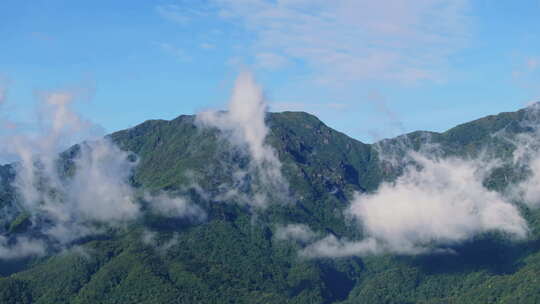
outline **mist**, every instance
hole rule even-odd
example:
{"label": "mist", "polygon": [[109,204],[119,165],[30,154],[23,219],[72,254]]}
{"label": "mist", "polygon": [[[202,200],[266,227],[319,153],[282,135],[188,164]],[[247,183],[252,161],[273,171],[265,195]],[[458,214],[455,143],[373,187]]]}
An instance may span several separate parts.
{"label": "mist", "polygon": [[275,236],[276,240],[289,241],[294,241],[306,243],[313,240],[317,238],[319,234],[313,231],[309,226],[302,224],[290,224],[283,226],[279,224],[276,228]]}
{"label": "mist", "polygon": [[[222,195],[222,199],[235,199],[256,208],[263,209],[269,205],[269,193],[279,194],[288,193],[288,184],[281,172],[282,165],[274,150],[266,141],[269,131],[265,121],[267,108],[262,88],[256,83],[252,74],[244,71],[237,77],[226,112],[214,111],[207,111],[197,114],[197,121],[201,127],[214,127],[221,131],[222,138],[251,157],[248,170],[237,169],[233,175],[235,184],[243,184],[247,175],[254,176],[260,184],[250,184],[255,190],[253,195],[245,197],[237,187],[226,186],[227,192]],[[287,200],[286,197],[281,196],[279,200]]]}
{"label": "mist", "polygon": [[151,194],[144,191],[141,195],[132,185],[131,178],[138,164],[137,157],[130,152],[122,150],[108,137],[103,137],[103,129],[83,117],[73,109],[78,96],[74,92],[66,91],[41,92],[35,109],[36,125],[29,130],[17,127],[1,137],[2,148],[1,155],[6,159],[15,161],[12,166],[16,175],[12,183],[18,198],[9,207],[12,213],[27,214],[32,224],[30,229],[32,237],[20,236],[0,236],[0,258],[18,258],[33,255],[42,255],[52,250],[67,248],[76,240],[84,237],[102,233],[109,228],[123,228],[142,216],[140,200],[144,198],[154,213],[174,217],[188,217],[203,221],[206,216],[205,211],[194,205],[186,199],[165,193]]}
{"label": "mist", "polygon": [[[380,146],[381,157],[383,169],[388,163],[394,171],[402,165],[404,172],[394,180],[384,181],[374,193],[355,193],[343,215],[344,221],[351,220],[364,237],[358,241],[329,235],[312,242],[300,251],[300,255],[306,257],[333,257],[360,256],[386,254],[399,254],[412,255],[442,252],[452,252],[453,247],[481,236],[487,233],[497,232],[514,241],[527,241],[530,232],[528,224],[518,207],[523,204],[532,209],[539,208],[540,195],[538,191],[540,184],[540,155],[538,151],[538,126],[532,121],[525,119],[523,123],[528,127],[535,126],[533,132],[519,134],[511,138],[505,135],[504,140],[514,145],[511,159],[500,159],[483,152],[472,158],[443,157],[438,145],[430,143],[429,137],[426,137],[425,146],[420,148],[420,152],[413,151],[409,143],[397,140],[398,147],[392,150],[387,146]],[[526,168],[527,176],[516,182],[508,181],[506,187],[498,192],[486,188],[484,183],[493,171],[509,163],[516,168]],[[501,133],[493,136],[502,137]]]}
{"label": "mist", "polygon": [[[385,172],[401,172],[396,178],[385,181],[373,193],[355,193],[343,215],[345,221],[351,221],[363,236],[359,241],[329,235],[312,242],[303,248],[299,255],[307,257],[330,257],[359,256],[383,254],[401,254],[410,255],[451,252],[453,247],[489,233],[499,233],[509,240],[518,242],[527,240],[530,233],[529,225],[521,212],[522,207],[533,209],[540,207],[540,153],[538,105],[533,105],[526,109],[520,122],[515,126],[507,126],[491,135],[497,146],[501,143],[510,144],[512,153],[499,155],[490,150],[494,142],[489,142],[485,147],[479,147],[477,153],[461,157],[444,155],[443,148],[432,140],[429,133],[422,134],[421,145],[416,147],[403,135],[392,142],[384,141],[376,145],[379,155],[381,169]],[[518,178],[510,179],[505,175],[503,188],[496,190],[486,188],[485,183],[497,168],[511,166]],[[517,134],[510,132],[507,128],[518,130]],[[517,173],[524,169],[525,174]]]}

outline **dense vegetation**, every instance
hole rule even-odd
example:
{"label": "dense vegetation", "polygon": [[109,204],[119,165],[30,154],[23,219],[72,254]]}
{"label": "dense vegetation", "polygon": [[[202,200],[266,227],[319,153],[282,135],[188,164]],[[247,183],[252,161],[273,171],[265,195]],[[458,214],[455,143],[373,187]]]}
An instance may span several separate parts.
{"label": "dense vegetation", "polygon": [[[426,143],[436,143],[442,154],[469,157],[487,149],[502,158],[511,156],[513,146],[490,135],[503,131],[511,135],[531,131],[520,123],[527,115],[527,109],[513,113],[503,113],[458,126],[444,133],[416,132],[369,146],[329,128],[312,115],[294,112],[272,113],[266,118],[271,132],[266,140],[275,150],[283,165],[282,171],[290,186],[287,196],[271,196],[272,206],[261,212],[237,202],[213,200],[221,185],[230,185],[232,172],[247,165],[247,156],[227,143],[216,129],[198,129],[193,116],[181,116],[171,121],[148,121],[136,127],[112,134],[111,138],[123,149],[134,152],[140,159],[132,181],[136,187],[153,191],[163,190],[190,198],[208,212],[208,218],[202,223],[150,214],[128,227],[78,241],[76,249],[59,252],[45,257],[14,260],[0,260],[0,303],[472,303],[540,303],[540,212],[522,207],[532,230],[532,238],[515,244],[496,234],[483,235],[455,247],[455,254],[430,254],[415,256],[380,256],[306,259],[298,255],[299,244],[275,239],[276,224],[305,223],[318,232],[354,239],[361,238],[359,230],[343,218],[342,214],[354,192],[372,192],[384,181],[393,179],[401,172],[400,167],[385,165],[377,153],[382,149],[400,155],[409,149],[421,150]],[[2,234],[21,234],[30,229],[28,216],[23,213],[4,220]],[[15,199],[10,183],[13,173],[8,165],[0,168],[0,200],[6,205]],[[508,174],[521,175],[519,168],[502,168],[486,181],[486,186],[501,191],[511,180],[499,178]],[[143,240],[148,230],[157,233],[152,245]],[[206,198],[199,189],[211,194]]]}

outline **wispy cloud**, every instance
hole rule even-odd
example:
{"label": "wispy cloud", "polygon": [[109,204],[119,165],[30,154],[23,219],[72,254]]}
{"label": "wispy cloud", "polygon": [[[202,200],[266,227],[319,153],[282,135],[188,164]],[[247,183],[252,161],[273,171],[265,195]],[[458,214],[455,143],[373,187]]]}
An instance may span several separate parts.
{"label": "wispy cloud", "polygon": [[217,126],[222,129],[228,130],[232,130],[233,140],[240,144],[247,144],[249,150],[251,155],[256,162],[268,161],[272,162],[276,162],[274,153],[270,147],[264,142],[269,131],[265,122],[266,108],[262,88],[256,84],[252,74],[246,72],[242,72],[236,81],[229,104],[228,112],[224,113],[209,111],[198,114],[198,120],[206,124]]}
{"label": "wispy cloud", "polygon": [[214,49],[217,47],[213,44],[205,42],[200,44],[200,48],[204,49],[205,50],[209,50]]}
{"label": "wispy cloud", "polygon": [[0,106],[4,104],[7,100],[8,96],[8,89],[10,82],[8,78],[4,76],[0,75]]}
{"label": "wispy cloud", "polygon": [[[143,197],[154,213],[171,217],[187,217],[201,220],[205,219],[205,212],[185,199],[165,193],[151,194],[144,191],[135,191],[130,179],[137,164],[136,156],[129,152],[121,150],[109,137],[102,137],[102,129],[91,122],[75,111],[74,104],[79,96],[74,92],[66,90],[39,93],[39,102],[36,108],[36,124],[30,133],[16,128],[0,137],[0,151],[2,155],[9,155],[17,162],[13,164],[15,177],[12,183],[17,192],[18,199],[8,208],[14,214],[23,212],[29,215],[32,224],[31,231],[40,231],[32,236],[46,236],[46,238],[34,239],[24,236],[0,235],[0,258],[11,258],[45,253],[49,247],[57,249],[69,247],[73,241],[85,236],[99,233],[106,227],[120,228],[139,217],[142,213],[140,202]],[[58,154],[75,143],[80,143],[68,150],[64,156]]]}
{"label": "wispy cloud", "polygon": [[[111,223],[119,223],[126,219],[131,219],[138,215],[138,208],[129,197],[134,193],[129,183],[129,177],[135,165],[128,160],[129,153],[122,151],[108,140],[100,138],[102,129],[82,117],[72,108],[77,96],[72,92],[66,91],[41,92],[37,113],[39,124],[35,133],[31,134],[16,132],[2,139],[6,150],[18,160],[15,166],[16,176],[13,184],[22,198],[20,203],[25,211],[35,220],[47,218],[49,224],[42,226],[42,232],[60,243],[66,243],[93,231],[92,226],[86,224],[95,221],[111,221]],[[62,162],[58,153],[70,146],[85,139],[95,139],[80,145],[77,155],[73,160],[74,173],[67,181],[58,165]]]}
{"label": "wispy cloud", "polygon": [[187,52],[186,52],[182,49],[172,44],[168,43],[157,43],[157,44],[161,50],[167,54],[172,56],[174,57],[178,60],[182,62],[189,62],[193,59],[189,56]]}
{"label": "wispy cloud", "polygon": [[186,5],[179,5],[170,4],[166,5],[159,5],[155,7],[155,10],[158,15],[167,20],[184,25],[187,24],[195,17],[201,16],[201,12],[198,10],[194,10],[190,8]]}
{"label": "wispy cloud", "polygon": [[305,243],[317,238],[318,234],[311,230],[309,226],[301,224],[289,224],[285,226],[276,226],[275,238],[278,240],[289,240],[301,242]]}
{"label": "wispy cloud", "polygon": [[530,96],[530,100],[527,102],[535,102],[540,100],[540,58],[536,56],[526,56],[519,59],[519,61],[515,65],[512,71],[512,79],[514,83],[522,89],[526,90]]}
{"label": "wispy cloud", "polygon": [[376,90],[373,90],[368,93],[366,101],[374,107],[375,112],[381,115],[380,124],[368,130],[368,132],[371,136],[373,141],[377,141],[384,138],[388,138],[402,134],[406,132],[406,129],[402,121],[397,112],[391,109],[385,96]]}
{"label": "wispy cloud", "polygon": [[168,193],[163,192],[155,194],[145,193],[144,197],[150,204],[150,209],[156,213],[159,214],[172,217],[187,217],[192,218],[196,220],[201,221],[206,219],[206,213],[198,206],[193,204],[185,198],[177,196],[173,196]]}
{"label": "wispy cloud", "polygon": [[43,41],[50,42],[54,41],[56,38],[48,33],[35,31],[37,32],[31,32],[31,36],[35,39]]}
{"label": "wispy cloud", "polygon": [[321,103],[314,104],[310,103],[296,102],[273,102],[269,104],[270,110],[275,111],[302,111],[310,113],[318,116],[322,116],[324,114],[328,114],[328,112],[342,113],[350,108],[349,104],[335,102]]}
{"label": "wispy cloud", "polygon": [[179,244],[179,237],[177,233],[175,233],[169,238],[165,240],[161,240],[158,232],[149,230],[144,230],[141,235],[141,241],[146,245],[150,246],[156,250],[160,254],[166,254],[168,250],[175,246]]}
{"label": "wispy cloud", "polygon": [[[270,131],[266,123],[266,113],[267,107],[262,89],[256,82],[252,74],[245,71],[238,76],[229,103],[227,112],[211,111],[202,112],[197,115],[197,122],[204,127],[215,127],[222,131],[222,135],[231,143],[242,150],[246,150],[250,158],[250,164],[248,172],[240,170],[233,176],[239,181],[245,181],[247,175],[251,175],[261,183],[260,187],[251,186],[258,188],[253,197],[246,200],[251,206],[262,208],[266,207],[268,202],[266,198],[269,191],[279,195],[287,195],[288,185],[281,173],[281,163],[272,147],[265,142]],[[235,196],[242,192],[234,188],[227,191]]]}
{"label": "wispy cloud", "polygon": [[423,80],[440,80],[448,62],[449,57],[467,45],[471,32],[468,0],[416,0],[412,1],[396,0],[382,2],[349,0],[326,1],[320,0],[307,1],[301,0],[210,0],[197,3],[185,2],[175,5],[159,5],[155,10],[164,18],[182,24],[200,18],[218,18],[232,26],[236,30],[241,29],[248,34],[249,40],[243,41],[249,45],[241,55],[261,69],[278,69],[290,62],[300,62],[310,68],[312,78],[320,83],[337,84],[347,81],[364,80],[384,80],[413,83]]}
{"label": "wispy cloud", "polygon": [[526,66],[531,70],[535,70],[540,67],[540,59],[535,57],[531,57],[526,60]]}
{"label": "wispy cloud", "polygon": [[467,1],[454,1],[444,0],[428,1],[422,0],[414,1],[396,0],[381,2],[349,0],[326,1],[318,0],[311,1],[289,0],[272,1],[264,0],[216,0],[220,16],[224,19],[241,24],[245,30],[256,35],[252,46],[255,51],[254,57],[261,53],[278,54],[307,63],[322,82],[365,79],[391,80],[409,83],[427,79],[437,79],[449,56],[463,47],[468,39]]}
{"label": "wispy cloud", "polygon": [[259,67],[272,70],[281,68],[287,65],[287,60],[285,57],[278,55],[274,53],[262,52],[264,53],[259,53],[255,55],[256,65]]}
{"label": "wispy cloud", "polygon": [[45,249],[46,247],[43,241],[30,239],[26,237],[18,237],[13,241],[9,245],[8,238],[0,235],[0,258],[7,259],[19,258],[29,256],[39,256],[45,254],[46,250]]}

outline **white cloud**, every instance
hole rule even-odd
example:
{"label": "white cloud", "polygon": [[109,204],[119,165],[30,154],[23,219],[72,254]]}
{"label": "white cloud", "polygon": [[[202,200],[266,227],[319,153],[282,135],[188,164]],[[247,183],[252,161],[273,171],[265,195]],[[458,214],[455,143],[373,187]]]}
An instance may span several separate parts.
{"label": "white cloud", "polygon": [[524,118],[520,123],[522,127],[532,130],[530,133],[522,133],[515,136],[504,131],[496,133],[497,137],[508,142],[516,147],[513,153],[512,165],[517,168],[525,168],[529,171],[529,175],[523,180],[509,189],[507,192],[510,197],[517,201],[521,201],[531,208],[536,208],[540,207],[540,130],[539,126],[540,118],[540,103],[536,102],[531,104],[526,108],[526,112]]}
{"label": "white cloud", "polygon": [[307,256],[335,256],[364,255],[384,253],[411,254],[427,253],[441,250],[487,232],[494,231],[502,232],[515,239],[525,239],[528,233],[527,223],[514,205],[508,202],[498,193],[486,189],[482,183],[487,172],[485,164],[457,159],[431,159],[418,155],[412,155],[420,169],[415,165],[408,167],[407,171],[393,183],[384,182],[374,194],[357,194],[353,200],[347,214],[358,221],[362,228],[366,238],[360,241],[340,240],[332,236],[320,240],[305,248],[301,253]]}
{"label": "white cloud", "polygon": [[40,256],[45,254],[45,250],[46,246],[43,242],[38,240],[34,240],[24,237],[20,237],[16,238],[13,244],[8,244],[8,240],[5,236],[0,236],[0,259],[13,259],[26,257],[31,256]]}
{"label": "white cloud", "polygon": [[523,89],[527,90],[530,100],[536,98],[540,93],[540,68],[540,57],[529,56],[527,57],[520,57],[518,63],[516,63],[511,73],[513,82],[519,87]]}
{"label": "white cloud", "polygon": [[181,197],[174,197],[167,193],[161,193],[152,195],[148,193],[145,196],[145,200],[149,201],[151,209],[162,215],[173,217],[187,217],[194,218],[200,220],[204,220],[206,217],[206,213],[198,206],[193,204],[187,200]]}
{"label": "white cloud", "polygon": [[278,55],[274,53],[262,52],[264,53],[259,53],[255,55],[256,63],[256,65],[264,69],[271,69],[269,70],[278,69],[283,67],[287,64],[287,60],[285,57]]}
{"label": "white cloud", "polygon": [[215,49],[217,47],[213,44],[209,43],[201,43],[200,46],[202,49],[207,50]]}
{"label": "white cloud", "polygon": [[[29,204],[38,204],[41,194],[37,189],[41,181],[40,174],[49,177],[47,181],[51,187],[56,188],[61,187],[61,182],[58,177],[56,165],[57,154],[71,145],[85,138],[92,138],[101,132],[100,128],[81,118],[72,108],[75,96],[71,93],[64,90],[40,94],[40,102],[38,107],[36,131],[32,133],[21,133],[16,128],[14,134],[9,134],[2,139],[2,154],[18,161],[17,171],[15,186],[20,190],[25,202]],[[29,205],[27,207],[34,207]]]}
{"label": "white cloud", "polygon": [[134,202],[134,191],[130,184],[129,179],[136,164],[129,160],[130,153],[121,150],[107,138],[96,141],[80,144],[81,151],[74,161],[75,167],[75,173],[66,186],[67,202],[72,202],[72,208],[77,218],[109,222],[133,219],[139,214],[139,208]]}
{"label": "white cloud", "polygon": [[275,234],[275,238],[278,240],[290,240],[303,242],[307,242],[311,241],[316,238],[318,234],[312,231],[309,226],[301,224],[291,224],[284,226],[277,226]]}
{"label": "white cloud", "polygon": [[163,18],[169,21],[184,25],[188,24],[193,18],[201,15],[201,11],[191,9],[185,5],[176,5],[171,4],[167,5],[159,5],[155,7],[156,13]]}
{"label": "white cloud", "polygon": [[141,241],[146,245],[153,247],[157,252],[161,254],[165,254],[170,248],[179,244],[179,237],[177,233],[174,233],[168,240],[160,242],[157,232],[148,230],[144,230],[141,236]]}
{"label": "white cloud", "polygon": [[[236,146],[247,150],[251,158],[250,173],[257,176],[265,188],[284,193],[287,192],[287,185],[281,173],[281,163],[277,157],[273,148],[265,142],[269,130],[265,123],[267,105],[264,100],[262,88],[257,85],[252,75],[247,72],[242,72],[236,80],[229,103],[227,112],[208,111],[197,114],[197,122],[202,126],[215,127],[221,130],[224,137]],[[254,207],[266,207],[266,200],[263,193],[258,193],[255,197],[248,199]],[[237,172],[236,176],[238,181],[242,180],[247,172]],[[229,189],[228,194],[241,194],[237,189]]]}
{"label": "white cloud", "polygon": [[531,102],[524,111],[520,121],[516,121],[522,129],[529,131],[516,134],[512,131],[509,131],[505,128],[491,135],[499,140],[505,141],[514,147],[512,158],[507,164],[515,168],[528,170],[528,175],[522,180],[516,184],[510,184],[504,194],[512,200],[526,204],[529,208],[536,208],[540,207],[540,120],[540,102]]}
{"label": "white cloud", "polygon": [[372,238],[367,238],[360,241],[355,241],[341,240],[332,235],[328,235],[328,236],[311,244],[300,251],[300,255],[304,257],[310,258],[325,257],[336,258],[360,255],[364,256],[367,255],[373,255],[382,253],[383,251],[379,242]]}
{"label": "white cloud", "polygon": [[246,31],[256,36],[252,48],[255,53],[250,55],[279,53],[291,59],[302,60],[310,66],[322,82],[337,82],[345,80],[371,79],[410,82],[427,79],[437,79],[449,56],[463,47],[468,40],[469,22],[466,12],[467,8],[467,1],[438,0],[434,1],[420,0],[415,1],[397,0],[380,2],[372,1],[344,0],[328,1],[316,0],[312,1],[286,0],[275,1],[261,0],[214,0],[222,18],[242,25]]}
{"label": "white cloud", "polygon": [[6,79],[8,78],[2,77],[0,74],[0,106],[6,103],[7,99],[8,91],[8,87],[9,81]]}
{"label": "white cloud", "polygon": [[242,72],[236,81],[228,107],[228,112],[215,112],[213,111],[203,112],[197,115],[197,119],[204,124],[218,127],[219,129],[230,130],[232,133],[232,140],[241,145],[243,144],[247,145],[251,155],[255,161],[260,162],[265,161],[276,162],[276,158],[272,149],[264,143],[269,130],[265,124],[266,108],[262,88],[256,84],[253,77],[250,73]]}
{"label": "white cloud", "polygon": [[[55,244],[64,246],[81,237],[101,232],[105,227],[122,227],[140,216],[139,196],[131,184],[130,178],[137,164],[135,155],[122,150],[107,137],[95,136],[97,127],[75,112],[73,106],[76,95],[66,91],[55,91],[41,95],[38,111],[39,122],[32,133],[14,133],[1,138],[2,147],[17,160],[15,167],[16,174],[13,184],[21,197],[20,205],[24,211],[30,213],[35,229],[51,238]],[[152,195],[142,192],[141,196],[153,202],[152,206],[156,212],[172,216],[190,216],[202,220],[205,216],[204,211],[179,197],[174,198],[164,194]],[[62,159],[59,153],[84,138],[89,139],[68,151],[68,160]],[[22,238],[21,246],[8,249],[21,251],[25,248],[37,250]]]}
{"label": "white cloud", "polygon": [[[118,227],[139,216],[139,207],[135,202],[134,190],[131,186],[129,179],[135,164],[129,160],[129,153],[121,150],[106,138],[95,141],[80,144],[80,150],[73,160],[74,168],[74,174],[66,179],[62,177],[61,169],[57,168],[59,158],[48,155],[47,166],[51,169],[41,170],[34,165],[27,163],[22,163],[18,170],[15,185],[24,198],[22,203],[26,210],[36,219],[46,219],[50,224],[40,227],[44,233],[63,244],[67,244],[76,239],[87,235],[99,232],[94,223],[104,223],[108,226]],[[42,162],[46,158],[40,157],[38,161]]]}
{"label": "white cloud", "polygon": [[346,111],[351,109],[350,105],[343,103],[334,102],[320,103],[314,103],[292,102],[273,102],[269,104],[270,109],[277,112],[284,111],[301,111],[313,114],[320,117],[320,116],[327,115],[331,112],[335,114],[342,115]]}
{"label": "white cloud", "polygon": [[416,160],[424,168],[420,171],[411,169],[393,184],[384,183],[374,195],[358,195],[351,205],[350,213],[362,223],[367,234],[387,245],[392,252],[413,253],[429,250],[430,246],[445,245],[461,242],[488,231],[502,231],[519,238],[527,237],[527,224],[515,206],[505,201],[498,193],[485,189],[482,184],[484,175],[479,166],[462,160],[450,159],[436,161],[417,156]]}
{"label": "white cloud", "polygon": [[166,53],[174,57],[180,61],[183,62],[188,62],[192,61],[192,59],[184,50],[169,43],[157,43],[161,50],[162,50]]}
{"label": "white cloud", "polygon": [[369,132],[372,136],[373,141],[378,141],[384,138],[389,138],[397,136],[406,133],[406,129],[401,119],[397,113],[391,109],[391,108],[388,104],[387,99],[379,91],[373,90],[368,93],[366,100],[373,105],[376,112],[380,114],[381,118],[382,118],[380,124],[370,129]]}
{"label": "white cloud", "polygon": [[539,66],[540,68],[540,60],[537,58],[533,57],[526,59],[526,64],[529,69],[532,70],[536,70]]}
{"label": "white cloud", "polygon": [[528,163],[527,166],[531,171],[531,175],[526,180],[519,184],[517,191],[519,191],[525,203],[530,207],[535,208],[540,207],[540,155],[536,154]]}

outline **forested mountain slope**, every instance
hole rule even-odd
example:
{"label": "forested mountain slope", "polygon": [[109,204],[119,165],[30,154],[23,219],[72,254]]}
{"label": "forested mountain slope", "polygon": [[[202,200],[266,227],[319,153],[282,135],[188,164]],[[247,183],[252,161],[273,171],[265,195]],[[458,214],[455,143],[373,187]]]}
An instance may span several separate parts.
{"label": "forested mountain slope", "polygon": [[[171,121],[155,120],[110,135],[110,139],[122,150],[131,152],[134,169],[129,181],[135,190],[143,215],[119,226],[107,226],[62,245],[48,249],[45,254],[1,259],[0,303],[535,303],[540,302],[540,288],[537,281],[540,273],[540,214],[533,204],[525,204],[515,196],[508,196],[527,222],[527,236],[515,239],[506,232],[488,228],[466,238],[442,240],[428,239],[434,250],[413,253],[391,249],[371,252],[355,251],[341,255],[306,253],[316,241],[330,235],[346,243],[359,241],[370,235],[361,222],[351,219],[348,209],[356,197],[376,193],[382,184],[390,185],[420,161],[409,154],[420,154],[424,157],[458,158],[490,165],[482,185],[503,195],[535,173],[533,163],[517,162],[517,152],[525,141],[528,161],[535,150],[537,110],[534,106],[519,111],[491,116],[458,126],[443,133],[416,132],[370,145],[362,143],[328,127],[312,115],[300,112],[267,113],[266,120],[269,132],[265,142],[275,154],[281,176],[262,174],[272,162],[254,166],[250,154],[229,139],[231,135],[218,128],[202,126],[194,116],[181,116]],[[14,165],[0,167],[1,180],[0,197],[6,213],[2,233],[7,245],[17,236],[38,236],[40,225],[21,208],[10,208],[19,198],[13,185]],[[180,215],[152,212],[152,201],[146,192],[156,195],[166,193],[198,206],[199,213]],[[68,179],[73,172],[73,162],[82,147],[76,146],[63,154],[59,168]]]}

